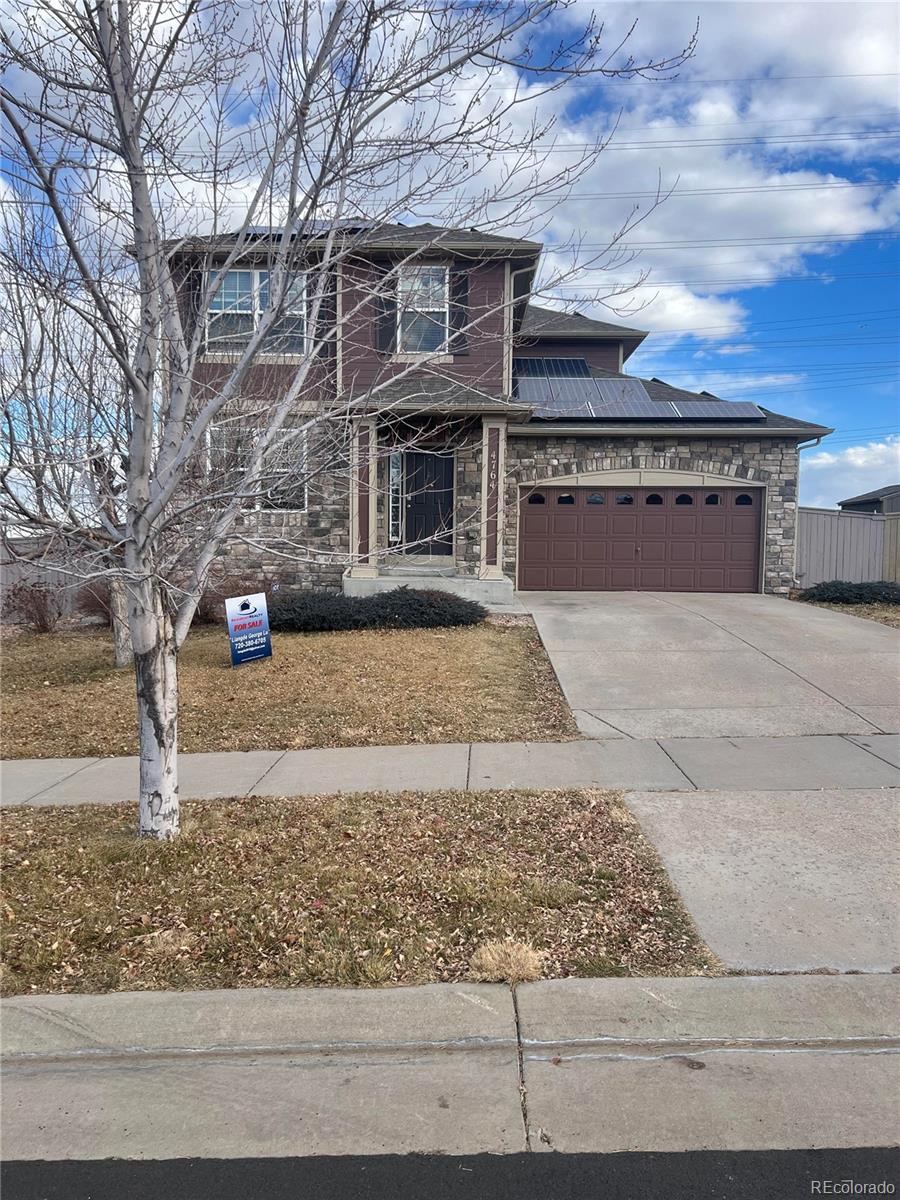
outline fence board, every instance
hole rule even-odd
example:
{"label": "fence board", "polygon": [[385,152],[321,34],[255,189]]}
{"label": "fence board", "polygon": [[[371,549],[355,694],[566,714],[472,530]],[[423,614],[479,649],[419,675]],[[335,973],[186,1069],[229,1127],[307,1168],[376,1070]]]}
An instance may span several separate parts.
{"label": "fence board", "polygon": [[834,510],[801,507],[798,511],[796,573],[798,586],[807,587],[819,582],[840,579],[856,582],[897,578],[900,554],[900,514],[891,515],[846,513]]}
{"label": "fence board", "polygon": [[900,513],[891,513],[884,516],[884,531],[883,564],[882,579],[900,583]]}

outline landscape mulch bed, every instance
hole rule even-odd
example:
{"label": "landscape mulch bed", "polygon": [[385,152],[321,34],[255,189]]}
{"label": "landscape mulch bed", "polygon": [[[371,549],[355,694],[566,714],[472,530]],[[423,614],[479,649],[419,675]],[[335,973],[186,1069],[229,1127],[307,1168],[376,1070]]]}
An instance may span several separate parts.
{"label": "landscape mulch bed", "polygon": [[896,629],[900,629],[900,605],[881,603],[859,604],[854,605],[837,603],[804,601],[817,607],[843,613],[884,624]]}
{"label": "landscape mulch bed", "polygon": [[[579,734],[534,626],[486,624],[471,627],[418,630],[273,635],[273,658],[232,669],[228,641],[223,628],[191,631],[180,654],[179,748],[188,752],[478,741],[555,741],[576,738]],[[115,671],[110,637],[100,631],[7,637],[2,643],[3,758],[30,758],[128,755],[136,753],[136,708],[132,670]]]}
{"label": "landscape mulch bed", "polygon": [[183,836],[169,844],[137,840],[135,805],[9,810],[3,824],[3,990],[6,994],[266,986],[406,984],[469,979],[471,956],[486,941],[514,938],[541,952],[543,975],[716,974],[719,966],[701,941],[652,848],[616,792],[441,792],[195,802],[185,804]]}

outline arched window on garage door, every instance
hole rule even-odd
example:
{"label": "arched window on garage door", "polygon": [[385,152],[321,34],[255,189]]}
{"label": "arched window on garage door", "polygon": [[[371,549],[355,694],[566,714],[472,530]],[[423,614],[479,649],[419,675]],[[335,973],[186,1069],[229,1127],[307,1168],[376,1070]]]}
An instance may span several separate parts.
{"label": "arched window on garage door", "polygon": [[528,500],[528,504],[545,504],[545,496],[541,493],[537,492],[529,495]]}
{"label": "arched window on garage door", "polygon": [[717,493],[711,493],[706,495],[704,503],[709,506],[718,506],[721,502],[721,496]]}
{"label": "arched window on garage door", "polygon": [[737,496],[735,502],[736,506],[752,506],[753,502],[753,498],[751,494],[743,493]]}
{"label": "arched window on garage door", "polygon": [[679,506],[691,505],[694,503],[693,498],[690,494],[682,493],[675,498],[675,504]]}
{"label": "arched window on garage door", "polygon": [[652,493],[646,496],[645,503],[647,505],[661,505],[664,503],[662,495],[656,493]]}

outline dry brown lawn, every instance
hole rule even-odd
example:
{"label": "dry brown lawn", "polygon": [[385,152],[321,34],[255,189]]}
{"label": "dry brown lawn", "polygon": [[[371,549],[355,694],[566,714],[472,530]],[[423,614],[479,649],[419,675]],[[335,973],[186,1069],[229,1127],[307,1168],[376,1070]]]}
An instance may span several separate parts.
{"label": "dry brown lawn", "polygon": [[[526,625],[504,627],[490,624],[448,629],[273,635],[273,659],[232,669],[224,629],[202,629],[191,632],[180,655],[180,748],[186,752],[477,741],[565,740],[579,735],[534,627]],[[137,751],[133,672],[114,670],[110,639],[99,631],[41,635],[18,634],[2,643],[3,758],[130,755]]]}
{"label": "dry brown lawn", "polygon": [[186,803],[183,837],[170,844],[140,841],[134,836],[135,810],[130,805],[8,810],[2,836],[4,892],[3,989],[7,994],[141,989],[317,985],[363,986],[459,980],[484,975],[477,949],[486,943],[517,941],[534,948],[544,975],[715,974],[720,968],[703,944],[652,849],[617,793],[595,791],[445,793],[261,799]]}
{"label": "dry brown lawn", "polygon": [[881,603],[859,604],[852,605],[837,603],[804,601],[821,608],[843,613],[884,624],[896,629],[900,629],[900,605]]}

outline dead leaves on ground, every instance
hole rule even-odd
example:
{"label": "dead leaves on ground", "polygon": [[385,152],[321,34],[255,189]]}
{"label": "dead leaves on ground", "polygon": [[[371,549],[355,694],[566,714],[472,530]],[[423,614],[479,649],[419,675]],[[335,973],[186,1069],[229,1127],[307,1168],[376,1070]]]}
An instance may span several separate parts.
{"label": "dead leaves on ground", "polygon": [[483,943],[520,941],[533,948],[546,976],[709,973],[716,969],[648,844],[615,794],[592,791],[447,793],[242,800],[185,804],[184,835],[169,845],[136,840],[133,833],[136,814],[131,806],[17,810],[6,813],[3,834],[5,897],[3,990],[8,993],[259,986],[399,984],[470,979],[472,956]]}

